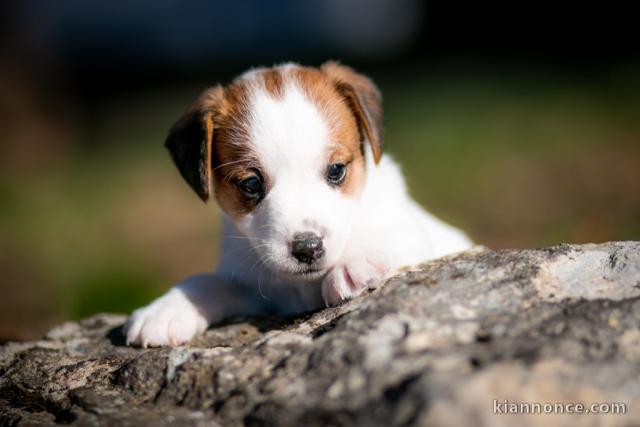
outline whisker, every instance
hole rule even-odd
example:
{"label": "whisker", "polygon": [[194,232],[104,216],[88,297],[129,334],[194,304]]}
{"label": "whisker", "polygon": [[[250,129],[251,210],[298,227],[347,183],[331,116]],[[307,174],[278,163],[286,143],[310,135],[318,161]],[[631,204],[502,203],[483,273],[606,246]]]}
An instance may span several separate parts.
{"label": "whisker", "polygon": [[241,159],[239,160],[228,162],[217,166],[212,170],[214,171],[225,166],[229,166],[228,165],[240,163],[245,161],[245,159]]}
{"label": "whisker", "polygon": [[262,289],[262,285],[261,281],[262,275],[264,272],[264,268],[262,268],[258,278],[258,289],[259,293],[264,300],[269,300],[269,298],[263,293]]}
{"label": "whisker", "polygon": [[244,236],[223,236],[223,239],[229,238],[230,239],[246,240],[250,242],[252,242],[255,240],[262,242],[266,242],[268,241],[267,239],[257,238],[252,238],[254,239]]}

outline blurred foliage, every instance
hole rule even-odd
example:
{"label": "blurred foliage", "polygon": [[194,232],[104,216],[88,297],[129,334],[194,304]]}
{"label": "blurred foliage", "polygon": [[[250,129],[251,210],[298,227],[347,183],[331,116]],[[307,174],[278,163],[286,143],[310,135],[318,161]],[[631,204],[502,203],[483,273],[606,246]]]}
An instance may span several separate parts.
{"label": "blurred foliage", "polygon": [[[386,74],[377,79],[385,96],[386,148],[403,166],[413,195],[428,209],[468,231],[480,243],[495,247],[525,247],[567,242],[640,239],[640,78],[636,68],[622,68],[596,79],[571,74],[519,73],[487,73],[481,74],[413,71],[400,75]],[[167,129],[198,92],[200,88],[187,86],[131,94],[107,101],[87,112],[75,131],[75,143],[67,144],[35,171],[11,170],[0,175],[0,269],[6,278],[0,289],[7,297],[0,300],[0,338],[29,338],[60,318],[79,318],[98,311],[125,312],[145,303],[185,276],[212,269],[216,261],[219,211],[213,204],[205,207],[183,183],[161,145]]]}

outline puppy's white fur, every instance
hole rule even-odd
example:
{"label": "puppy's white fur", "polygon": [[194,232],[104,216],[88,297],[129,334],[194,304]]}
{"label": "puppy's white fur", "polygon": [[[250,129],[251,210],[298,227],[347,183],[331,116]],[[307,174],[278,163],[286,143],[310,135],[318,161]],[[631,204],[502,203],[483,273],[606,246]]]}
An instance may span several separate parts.
{"label": "puppy's white fur", "polygon": [[[250,144],[271,180],[271,188],[259,205],[251,212],[238,216],[224,215],[221,262],[216,272],[192,277],[179,284],[149,305],[135,311],[126,325],[127,342],[144,346],[180,345],[204,330],[208,325],[233,316],[272,313],[285,315],[317,309],[356,296],[365,289],[380,284],[384,277],[399,267],[416,263],[467,249],[472,243],[461,231],[439,220],[421,208],[408,195],[402,175],[396,163],[385,153],[376,165],[369,145],[365,144],[366,181],[360,194],[347,195],[328,185],[326,180],[327,148],[336,143],[330,137],[332,128],[341,125],[339,118],[310,100],[298,81],[286,81],[282,97],[275,97],[254,84],[250,92]],[[291,255],[290,243],[294,233],[311,231],[323,236],[325,254],[315,271],[304,273],[300,264]],[[240,77],[249,81],[255,77],[255,71]]]}

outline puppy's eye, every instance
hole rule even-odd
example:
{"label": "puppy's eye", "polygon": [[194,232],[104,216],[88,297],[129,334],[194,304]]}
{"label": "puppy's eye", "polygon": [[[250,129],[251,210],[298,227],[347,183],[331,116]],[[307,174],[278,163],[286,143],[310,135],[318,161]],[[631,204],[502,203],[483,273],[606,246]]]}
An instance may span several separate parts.
{"label": "puppy's eye", "polygon": [[339,185],[344,179],[346,175],[347,170],[347,166],[345,164],[337,163],[336,164],[332,164],[328,167],[327,172],[327,179],[330,184],[335,185]]}
{"label": "puppy's eye", "polygon": [[252,176],[239,182],[237,185],[240,191],[248,198],[253,199],[260,198],[264,193],[264,184],[262,180],[259,176]]}

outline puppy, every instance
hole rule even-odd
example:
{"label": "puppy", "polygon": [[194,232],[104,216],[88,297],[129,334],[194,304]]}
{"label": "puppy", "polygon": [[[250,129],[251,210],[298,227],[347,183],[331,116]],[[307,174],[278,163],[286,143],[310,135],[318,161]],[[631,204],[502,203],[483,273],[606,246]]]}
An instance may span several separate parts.
{"label": "puppy", "polygon": [[357,296],[365,289],[378,285],[387,274],[396,268],[468,249],[472,243],[462,232],[444,223],[425,211],[409,197],[399,168],[382,150],[382,116],[381,95],[372,81],[348,67],[330,61],[315,69],[291,64],[248,71],[226,87],[219,86],[206,90],[172,128],[165,144],[182,176],[204,202],[214,196],[224,213],[221,264],[216,272],[190,277],[147,306],[134,311],[126,325],[127,343],[145,346],[180,345],[205,330],[207,326],[233,316],[274,313],[284,315],[313,310]]}

